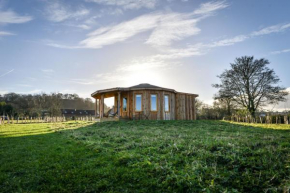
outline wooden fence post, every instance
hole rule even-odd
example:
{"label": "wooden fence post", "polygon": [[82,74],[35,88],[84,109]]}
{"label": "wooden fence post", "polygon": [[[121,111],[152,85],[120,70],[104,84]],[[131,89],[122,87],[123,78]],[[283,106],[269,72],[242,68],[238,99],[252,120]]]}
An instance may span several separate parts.
{"label": "wooden fence post", "polygon": [[288,124],[288,116],[284,116],[284,124]]}

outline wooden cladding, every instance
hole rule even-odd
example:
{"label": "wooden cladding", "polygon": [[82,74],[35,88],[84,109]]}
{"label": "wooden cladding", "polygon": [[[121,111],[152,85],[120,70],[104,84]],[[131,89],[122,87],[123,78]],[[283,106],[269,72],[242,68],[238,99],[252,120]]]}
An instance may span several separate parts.
{"label": "wooden cladding", "polygon": [[191,95],[181,94],[177,94],[176,97],[176,119],[179,120],[194,120],[196,119],[195,110],[195,97]]}
{"label": "wooden cladding", "polygon": [[[195,101],[195,95],[180,93],[176,93],[167,91],[149,90],[139,90],[137,91],[122,91],[119,96],[117,92],[115,95],[115,105],[117,108],[118,101],[118,97],[120,101],[120,114],[121,118],[137,119],[142,117],[143,119],[158,120],[196,120]],[[104,113],[103,112],[103,104],[102,102],[104,95],[100,97],[99,110],[100,114]]]}

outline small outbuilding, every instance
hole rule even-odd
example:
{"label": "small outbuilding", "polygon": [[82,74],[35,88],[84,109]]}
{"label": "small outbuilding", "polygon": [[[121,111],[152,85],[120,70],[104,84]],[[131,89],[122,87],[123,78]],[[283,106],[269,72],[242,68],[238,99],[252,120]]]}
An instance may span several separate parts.
{"label": "small outbuilding", "polygon": [[[96,118],[102,121],[107,120],[119,120],[123,119],[134,120],[146,119],[151,120],[196,120],[195,98],[199,95],[194,94],[178,92],[172,89],[164,88],[148,84],[140,84],[135,86],[129,87],[119,87],[101,90],[98,90],[90,95],[96,100],[96,107],[95,114]],[[104,98],[114,97],[114,105],[111,109],[106,112],[104,110]]]}

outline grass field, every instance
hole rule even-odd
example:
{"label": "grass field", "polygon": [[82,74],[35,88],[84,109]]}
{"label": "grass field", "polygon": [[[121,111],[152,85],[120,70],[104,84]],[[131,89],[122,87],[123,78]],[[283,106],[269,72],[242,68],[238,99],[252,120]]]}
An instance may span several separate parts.
{"label": "grass field", "polygon": [[0,125],[0,192],[6,192],[289,192],[290,184],[290,125],[264,125],[234,124],[227,122],[217,121],[130,121],[128,122],[111,122],[95,123],[77,122],[36,124]]}

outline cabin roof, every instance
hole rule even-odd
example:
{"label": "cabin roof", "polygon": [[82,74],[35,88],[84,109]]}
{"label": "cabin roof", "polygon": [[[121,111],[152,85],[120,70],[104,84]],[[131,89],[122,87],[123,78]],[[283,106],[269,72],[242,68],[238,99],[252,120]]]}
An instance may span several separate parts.
{"label": "cabin roof", "polygon": [[146,83],[141,83],[143,84],[139,84],[134,86],[128,87],[131,88],[149,88],[162,89],[162,87],[160,87]]}
{"label": "cabin roof", "polygon": [[90,95],[93,97],[98,94],[110,92],[123,91],[143,90],[159,90],[172,92],[176,93],[185,94],[195,95],[196,97],[199,95],[194,94],[178,92],[173,89],[166,88],[153,85],[147,83],[144,83],[129,87],[118,87],[106,89],[98,90]]}

